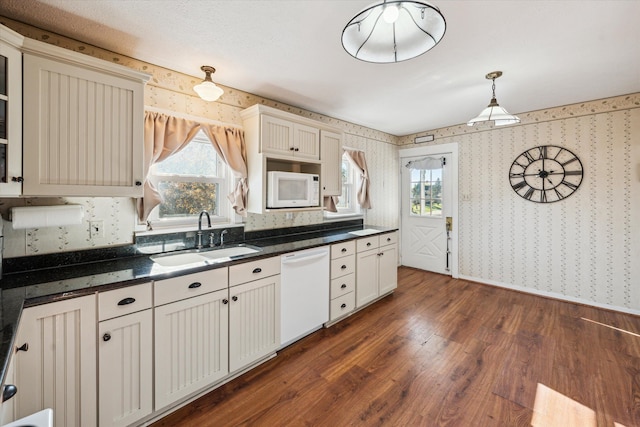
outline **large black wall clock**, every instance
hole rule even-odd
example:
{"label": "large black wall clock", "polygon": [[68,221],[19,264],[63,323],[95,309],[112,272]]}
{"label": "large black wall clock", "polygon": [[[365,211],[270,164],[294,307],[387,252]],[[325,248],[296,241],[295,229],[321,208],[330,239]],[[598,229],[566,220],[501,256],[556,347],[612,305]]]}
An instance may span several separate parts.
{"label": "large black wall clock", "polygon": [[560,201],[574,193],[581,184],[583,177],[583,171],[582,164],[577,156],[573,152],[558,146],[546,145],[532,148],[524,152],[517,157],[510,168],[509,179],[512,188],[520,196],[531,201],[541,203],[548,203]]}

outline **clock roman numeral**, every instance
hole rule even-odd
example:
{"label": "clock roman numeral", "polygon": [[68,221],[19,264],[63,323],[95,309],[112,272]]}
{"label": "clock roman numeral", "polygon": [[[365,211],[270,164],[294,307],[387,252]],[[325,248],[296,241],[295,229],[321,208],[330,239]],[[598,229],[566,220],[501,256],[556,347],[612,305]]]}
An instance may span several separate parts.
{"label": "clock roman numeral", "polygon": [[563,194],[559,192],[557,188],[552,189],[555,191],[556,195],[558,198],[558,200],[562,200],[564,197],[564,195]]}
{"label": "clock roman numeral", "polygon": [[523,155],[527,160],[529,164],[535,161],[537,159],[534,159],[532,155],[528,152],[530,151],[527,151],[523,153]]}
{"label": "clock roman numeral", "polygon": [[541,203],[545,203],[547,202],[547,198],[546,191],[541,191],[540,197],[540,201]]}
{"label": "clock roman numeral", "polygon": [[578,187],[578,185],[568,182],[564,180],[560,183],[563,185],[564,185],[572,190],[576,190]]}
{"label": "clock roman numeral", "polygon": [[565,171],[564,174],[567,175],[582,175],[582,171],[576,170],[578,171]]}
{"label": "clock roman numeral", "polygon": [[539,159],[547,158],[547,146],[540,146],[542,147],[537,147],[539,152],[538,160]]}
{"label": "clock roman numeral", "polygon": [[534,189],[530,187],[523,196],[525,198],[529,200],[531,200],[531,199],[533,195],[535,190]]}
{"label": "clock roman numeral", "polygon": [[566,161],[560,164],[564,167],[569,164],[578,160],[578,158],[577,157],[573,157],[573,158]]}
{"label": "clock roman numeral", "polygon": [[512,188],[517,191],[518,190],[526,186],[527,186],[526,180],[525,182],[524,180],[512,185]]}
{"label": "clock roman numeral", "polygon": [[510,178],[523,178],[525,172],[523,171],[518,173],[510,172]]}

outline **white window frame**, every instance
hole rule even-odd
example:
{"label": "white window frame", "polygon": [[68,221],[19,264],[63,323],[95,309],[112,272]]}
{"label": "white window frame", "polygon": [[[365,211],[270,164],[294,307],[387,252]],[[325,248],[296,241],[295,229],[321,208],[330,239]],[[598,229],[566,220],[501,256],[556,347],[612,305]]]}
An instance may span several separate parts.
{"label": "white window frame", "polygon": [[343,201],[345,187],[349,187],[351,196],[347,207],[337,207],[337,212],[331,212],[325,211],[325,217],[328,219],[350,216],[362,216],[362,211],[357,199],[357,194],[360,184],[361,179],[359,169],[345,152],[342,157],[340,172],[342,173],[342,164],[347,163],[349,170],[348,174],[350,178],[350,182],[342,182],[343,195],[340,196],[340,201]]}
{"label": "white window frame", "polygon": [[[217,196],[218,215],[214,215],[210,212],[211,223],[222,224],[236,222],[237,220],[235,213],[231,211],[231,207],[229,202],[227,196],[232,191],[232,187],[235,181],[229,167],[218,154],[211,142],[201,129],[189,144],[198,143],[205,143],[210,145],[216,156],[218,176],[214,177],[189,175],[165,174],[154,174],[154,165],[151,166],[148,177],[149,181],[157,188],[160,181],[187,182],[197,182],[217,184],[219,190]],[[170,229],[178,230],[196,228],[198,224],[198,216],[186,218],[159,218],[160,205],[157,205],[151,212],[146,223],[154,230],[159,229],[166,231]]]}

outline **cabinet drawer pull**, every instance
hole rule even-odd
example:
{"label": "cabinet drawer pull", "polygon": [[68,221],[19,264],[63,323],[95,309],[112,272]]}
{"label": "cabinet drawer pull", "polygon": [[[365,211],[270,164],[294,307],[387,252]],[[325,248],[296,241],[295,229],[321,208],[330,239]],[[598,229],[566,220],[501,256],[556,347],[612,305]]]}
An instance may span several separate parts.
{"label": "cabinet drawer pull", "polygon": [[188,287],[188,288],[193,289],[198,288],[202,286],[201,282],[193,282],[195,283],[191,283]]}
{"label": "cabinet drawer pull", "polygon": [[347,307],[346,303],[342,303],[344,304],[341,304],[341,308],[343,309]]}
{"label": "cabinet drawer pull", "polygon": [[223,298],[222,303],[226,305],[226,303],[227,305],[229,301],[228,300],[228,299],[224,299]]}
{"label": "cabinet drawer pull", "polygon": [[343,270],[347,268],[347,266],[346,265],[342,265],[341,268]]}
{"label": "cabinet drawer pull", "polygon": [[28,351],[29,347],[28,343],[25,343],[19,347],[16,348],[16,352],[21,351]]}
{"label": "cabinet drawer pull", "polygon": [[390,242],[391,240],[391,239],[389,236],[387,239],[387,242]]}
{"label": "cabinet drawer pull", "polygon": [[297,152],[299,151],[299,148],[295,148],[294,151]]}
{"label": "cabinet drawer pull", "polygon": [[346,248],[342,248],[341,251],[343,253],[347,252],[347,249]]}
{"label": "cabinet drawer pull", "polygon": [[341,289],[344,289],[348,286],[346,284],[342,284],[341,287]]}
{"label": "cabinet drawer pull", "polygon": [[296,149],[294,147],[290,147],[290,151],[294,151]]}
{"label": "cabinet drawer pull", "polygon": [[24,181],[23,177],[12,177],[11,180],[13,182],[22,182]]}
{"label": "cabinet drawer pull", "polygon": [[372,245],[371,244],[373,243],[369,242],[365,245],[368,247]]}
{"label": "cabinet drawer pull", "polygon": [[5,384],[5,385],[2,392],[2,402],[4,402],[12,398],[17,392],[17,388],[15,385],[11,384]]}
{"label": "cabinet drawer pull", "polygon": [[238,299],[238,297],[237,296],[233,296],[232,299],[233,301],[237,301]]}
{"label": "cabinet drawer pull", "polygon": [[105,333],[103,336],[103,341],[107,342],[108,341],[111,339],[111,335],[109,333]]}
{"label": "cabinet drawer pull", "polygon": [[127,298],[125,298],[118,302],[118,305],[121,306],[128,305],[133,303],[136,301],[135,298],[129,297]]}
{"label": "cabinet drawer pull", "polygon": [[257,274],[262,272],[262,269],[258,267],[259,268],[255,268],[253,271],[254,274]]}

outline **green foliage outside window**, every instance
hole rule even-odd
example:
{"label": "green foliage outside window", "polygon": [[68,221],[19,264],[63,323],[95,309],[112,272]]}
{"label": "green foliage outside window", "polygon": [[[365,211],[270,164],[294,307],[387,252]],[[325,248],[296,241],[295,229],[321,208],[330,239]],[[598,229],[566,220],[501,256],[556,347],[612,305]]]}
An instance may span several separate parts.
{"label": "green foliage outside window", "polygon": [[193,216],[197,216],[202,210],[206,210],[212,214],[217,214],[217,206],[218,184],[202,182],[186,182],[160,181],[158,189],[164,200],[160,207],[159,217],[163,218]]}

